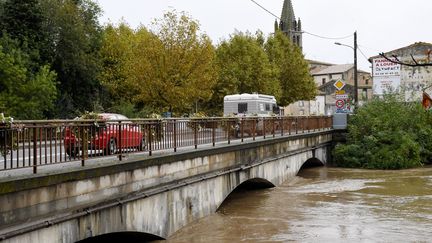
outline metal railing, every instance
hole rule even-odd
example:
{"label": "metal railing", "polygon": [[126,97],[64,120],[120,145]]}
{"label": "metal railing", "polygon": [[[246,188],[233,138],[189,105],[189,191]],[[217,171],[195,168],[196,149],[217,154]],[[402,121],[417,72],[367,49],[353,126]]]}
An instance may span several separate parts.
{"label": "metal railing", "polygon": [[332,119],[328,116],[320,116],[306,117],[255,117],[233,118],[205,118],[201,119],[191,118],[155,119],[105,120],[64,120],[42,121],[16,121],[10,124],[0,124],[0,171],[28,168],[33,168],[33,173],[37,173],[38,167],[81,160],[82,167],[90,159],[107,156],[117,156],[120,161],[126,153],[141,153],[151,156],[154,151],[169,150],[176,152],[178,148],[196,148],[205,144],[214,146],[218,143],[230,143],[235,140],[245,141],[245,139],[254,140],[259,137],[265,138],[325,130],[332,128]]}

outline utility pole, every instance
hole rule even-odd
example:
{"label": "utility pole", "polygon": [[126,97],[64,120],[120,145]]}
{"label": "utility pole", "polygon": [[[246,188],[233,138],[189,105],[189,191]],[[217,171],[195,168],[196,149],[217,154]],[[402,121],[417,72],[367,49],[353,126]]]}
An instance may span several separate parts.
{"label": "utility pole", "polygon": [[355,107],[357,107],[358,103],[358,78],[357,59],[357,33],[355,30],[354,35],[354,47],[337,42],[334,43],[334,44],[348,47],[354,50],[354,88],[355,89],[354,94],[354,99]]}
{"label": "utility pole", "polygon": [[354,86],[355,90],[354,97],[355,106],[357,109],[358,101],[358,79],[357,62],[357,33],[355,30],[354,35]]}

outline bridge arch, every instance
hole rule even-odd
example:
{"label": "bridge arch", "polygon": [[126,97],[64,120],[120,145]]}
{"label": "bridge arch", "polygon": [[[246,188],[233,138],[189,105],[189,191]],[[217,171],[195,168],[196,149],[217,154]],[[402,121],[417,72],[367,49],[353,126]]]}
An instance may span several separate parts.
{"label": "bridge arch", "polygon": [[307,159],[303,164],[300,169],[301,170],[307,168],[318,167],[325,166],[325,163],[318,159],[319,158],[312,157],[314,158]]}
{"label": "bridge arch", "polygon": [[217,205],[217,209],[214,211],[218,211],[222,205],[224,205],[234,193],[240,190],[258,190],[272,188],[276,186],[271,182],[266,179],[257,177],[258,178],[254,178],[248,179],[242,182],[238,185],[226,195],[222,201]]}
{"label": "bridge arch", "polygon": [[117,242],[145,242],[157,240],[165,240],[162,237],[148,233],[127,231],[125,232],[116,232],[99,235],[91,237],[78,241],[76,242],[79,243],[96,243]]}

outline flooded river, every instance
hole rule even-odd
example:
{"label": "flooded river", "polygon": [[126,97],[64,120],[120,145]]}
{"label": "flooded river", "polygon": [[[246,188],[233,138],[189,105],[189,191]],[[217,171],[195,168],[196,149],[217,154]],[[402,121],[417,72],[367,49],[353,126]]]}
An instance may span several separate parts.
{"label": "flooded river", "polygon": [[195,222],[182,229],[165,242],[285,242],[289,241],[302,242],[432,242],[432,167],[400,171],[383,171],[357,170],[321,167],[302,170],[295,178],[278,187],[259,190],[238,190],[232,193],[216,213]]}

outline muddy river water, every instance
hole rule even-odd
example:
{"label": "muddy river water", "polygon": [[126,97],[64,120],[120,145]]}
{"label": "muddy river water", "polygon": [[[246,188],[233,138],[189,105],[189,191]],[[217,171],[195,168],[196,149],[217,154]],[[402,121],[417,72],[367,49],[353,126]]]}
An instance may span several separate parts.
{"label": "muddy river water", "polygon": [[326,242],[432,242],[432,167],[398,171],[387,171],[357,170],[321,167],[302,170],[296,177],[275,188],[256,190],[238,190],[232,193],[216,213],[201,219],[183,228],[165,242]]}

